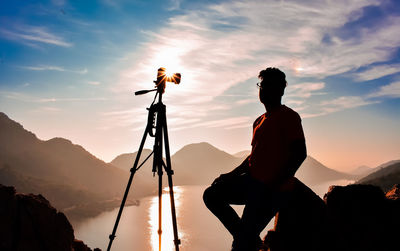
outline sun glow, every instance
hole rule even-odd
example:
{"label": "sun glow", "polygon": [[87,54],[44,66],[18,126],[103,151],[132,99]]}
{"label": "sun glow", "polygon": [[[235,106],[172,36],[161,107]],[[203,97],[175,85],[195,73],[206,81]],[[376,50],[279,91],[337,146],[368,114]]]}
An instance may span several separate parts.
{"label": "sun glow", "polygon": [[167,78],[171,78],[175,72],[171,71],[168,67],[167,69],[166,67],[165,74]]}
{"label": "sun glow", "polygon": [[[166,189],[165,187],[162,196],[162,239],[161,243],[162,251],[171,251],[175,250],[173,229],[170,198],[168,186]],[[149,217],[150,231],[152,251],[161,251],[159,248],[158,222],[158,197],[154,197],[151,202],[151,205],[149,211]],[[179,219],[180,200],[181,190],[179,187],[174,187],[175,208],[176,208],[177,219]],[[184,234],[180,228],[178,223],[178,229],[179,237],[182,241]]]}
{"label": "sun glow", "polygon": [[166,69],[166,73],[167,77],[171,77],[174,73],[183,71],[183,67],[180,62],[181,62],[180,57],[181,59],[181,53],[179,49],[171,48],[161,48],[154,56],[151,61],[152,61],[156,68],[157,67],[163,67]]}

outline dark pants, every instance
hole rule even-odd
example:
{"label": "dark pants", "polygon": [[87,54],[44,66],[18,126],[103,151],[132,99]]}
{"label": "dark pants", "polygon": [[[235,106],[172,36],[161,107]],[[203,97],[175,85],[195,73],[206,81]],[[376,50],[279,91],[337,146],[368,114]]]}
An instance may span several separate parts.
{"label": "dark pants", "polygon": [[[263,183],[253,178],[250,175],[246,174],[237,177],[228,181],[222,181],[212,185],[205,190],[203,196],[203,200],[208,208],[222,223],[232,235],[234,239],[232,246],[232,251],[249,251],[258,250],[261,241],[259,236],[261,232],[278,211],[280,207],[284,205],[288,199],[288,195],[284,193],[273,190],[269,188]],[[246,205],[240,218],[230,204],[241,205]]]}

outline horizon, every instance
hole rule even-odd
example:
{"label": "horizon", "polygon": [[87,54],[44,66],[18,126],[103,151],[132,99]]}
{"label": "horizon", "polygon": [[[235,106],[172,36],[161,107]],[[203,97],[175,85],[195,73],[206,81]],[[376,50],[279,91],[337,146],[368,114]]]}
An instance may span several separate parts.
{"label": "horizon", "polygon": [[[47,141],[55,139],[61,139],[69,141],[73,145],[77,145],[81,147],[94,157],[108,164],[110,164],[119,157],[123,155],[137,154],[137,151],[120,153],[115,156],[109,161],[104,160],[89,151],[82,146],[68,139],[60,137],[56,137],[46,140],[41,139],[37,137],[37,135],[33,132],[28,130],[22,125],[17,121],[15,121],[8,117],[8,115],[4,113],[9,119],[22,126],[24,130],[25,130],[35,135],[38,140],[43,141]],[[219,151],[221,151],[232,156],[236,158],[242,158],[234,155],[246,152],[250,153],[252,150],[244,150],[237,152],[232,153],[224,150],[215,146],[208,142],[205,141],[201,142],[194,142],[183,146],[176,151],[170,153],[172,158],[176,153],[180,151],[184,148],[188,146],[194,145],[205,144],[209,145]],[[393,161],[400,161],[400,159],[392,159],[382,162],[375,166],[368,166],[364,165],[353,168],[344,173],[350,174],[358,169],[363,168],[368,168],[373,169],[386,164]],[[336,171],[343,172],[343,171],[330,167],[326,165],[321,161],[308,154],[307,156],[315,160],[323,166],[327,168],[332,169]],[[143,150],[153,151],[151,149],[144,147]]]}
{"label": "horizon", "polygon": [[[282,101],[301,115],[306,138],[308,154],[330,168],[346,172],[361,166],[375,167],[388,161],[400,159],[400,19],[400,3],[393,0],[382,1],[368,0],[323,2],[315,0],[308,1],[307,5],[294,1],[186,1],[182,0],[150,1],[103,0],[89,3],[64,0],[25,1],[0,2],[0,109],[43,141],[59,136],[81,146],[98,158],[108,162],[122,153],[137,152],[147,120],[147,108],[153,99],[152,94],[135,97],[132,92],[143,89],[151,89],[159,66],[183,74],[180,86],[168,83],[164,99],[166,105],[171,153],[175,153],[183,147],[196,142],[205,142],[232,155],[250,148],[253,121],[265,111],[258,99],[256,84],[259,71],[270,66],[278,67],[286,73],[288,84]],[[146,147],[151,148],[153,140],[147,140]]]}

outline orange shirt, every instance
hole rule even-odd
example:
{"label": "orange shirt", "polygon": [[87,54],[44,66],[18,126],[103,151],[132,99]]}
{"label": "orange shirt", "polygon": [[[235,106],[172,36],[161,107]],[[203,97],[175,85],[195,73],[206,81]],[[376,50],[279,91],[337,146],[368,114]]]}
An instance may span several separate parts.
{"label": "orange shirt", "polygon": [[284,105],[282,105],[274,111],[263,114],[255,120],[253,127],[252,150],[249,161],[251,176],[258,180],[262,181],[267,184],[274,184],[281,175],[288,172],[287,167],[287,163],[290,153],[290,145],[294,140],[303,139],[304,141],[304,135],[301,123],[301,119],[297,112],[296,112]]}

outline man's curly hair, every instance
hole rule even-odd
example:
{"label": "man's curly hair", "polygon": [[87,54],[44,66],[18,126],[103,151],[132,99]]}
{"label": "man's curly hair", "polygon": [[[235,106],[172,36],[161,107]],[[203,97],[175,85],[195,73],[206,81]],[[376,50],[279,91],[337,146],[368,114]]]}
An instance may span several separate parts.
{"label": "man's curly hair", "polygon": [[262,82],[261,83],[262,87],[266,85],[266,84],[270,85],[271,84],[276,85],[276,87],[280,89],[283,93],[284,90],[287,85],[286,76],[282,71],[277,68],[271,67],[269,67],[264,70],[260,71],[258,78],[260,78]]}

